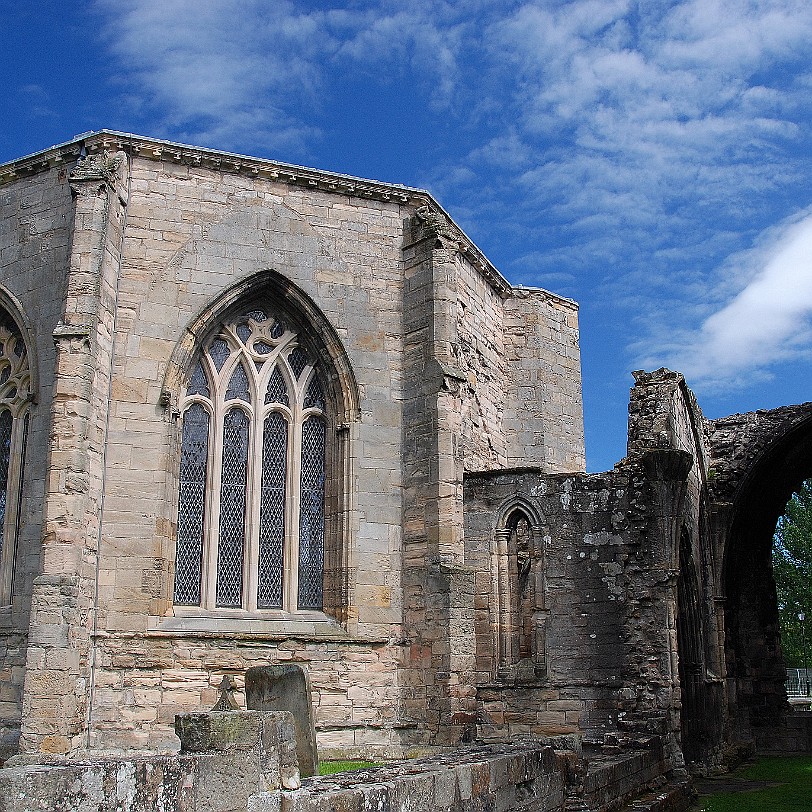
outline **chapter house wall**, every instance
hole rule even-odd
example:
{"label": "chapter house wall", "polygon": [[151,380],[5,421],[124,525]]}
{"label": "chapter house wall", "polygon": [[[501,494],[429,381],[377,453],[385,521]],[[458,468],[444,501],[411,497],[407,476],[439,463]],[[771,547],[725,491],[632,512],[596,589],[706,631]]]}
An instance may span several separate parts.
{"label": "chapter house wall", "polygon": [[537,289],[515,288],[504,304],[504,332],[508,374],[503,421],[509,467],[537,466],[548,473],[585,471],[585,457],[578,320],[577,304]]}
{"label": "chapter house wall", "polygon": [[465,377],[460,386],[465,471],[491,470],[505,467],[507,459],[502,418],[507,380],[503,325],[503,309],[501,297],[464,256],[457,256],[457,340],[454,348],[455,364]]}
{"label": "chapter house wall", "polygon": [[37,401],[32,408],[26,452],[20,532],[16,559],[12,610],[0,612],[0,748],[4,724],[19,726],[32,581],[39,571],[43,505],[49,441],[54,362],[53,330],[61,318],[73,209],[65,168],[49,170],[0,187],[0,284],[19,301],[32,330],[26,338],[37,359]]}
{"label": "chapter house wall", "polygon": [[[402,254],[404,213],[398,205],[352,199],[209,170],[135,159],[133,170],[119,297],[100,580],[100,648],[93,717],[95,740],[130,744],[166,740],[173,713],[209,707],[222,673],[293,656],[311,664],[320,744],[353,746],[371,742],[384,749],[391,746],[398,645],[390,646],[401,619],[400,571],[402,512],[401,494]],[[360,391],[361,421],[351,426],[353,504],[349,572],[348,634],[337,627],[320,642],[302,642],[314,634],[312,623],[290,624],[264,637],[255,623],[246,638],[233,622],[222,634],[163,631],[162,617],[171,613],[178,423],[159,402],[166,364],[187,323],[226,288],[250,274],[274,268],[311,296],[336,330],[348,354]]]}
{"label": "chapter house wall", "polygon": [[519,494],[542,519],[538,531],[543,552],[544,582],[544,609],[534,619],[545,645],[546,674],[529,681],[500,680],[495,674],[494,637],[496,620],[486,578],[477,590],[476,618],[478,698],[481,736],[583,732],[588,739],[600,741],[606,733],[617,729],[617,714],[622,707],[621,688],[629,683],[631,648],[624,627],[632,581],[639,568],[634,550],[640,541],[626,521],[629,499],[628,478],[611,474],[572,476],[491,472],[467,476],[465,487],[466,521],[466,550],[476,571],[490,573],[495,516]]}

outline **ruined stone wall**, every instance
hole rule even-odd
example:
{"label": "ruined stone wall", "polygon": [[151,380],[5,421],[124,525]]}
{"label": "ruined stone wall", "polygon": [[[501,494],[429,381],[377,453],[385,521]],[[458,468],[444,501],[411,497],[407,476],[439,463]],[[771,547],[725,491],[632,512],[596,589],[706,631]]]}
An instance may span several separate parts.
{"label": "ruined stone wall", "polygon": [[14,567],[14,578],[11,605],[0,607],[0,759],[9,748],[13,753],[19,732],[23,685],[27,648],[32,583],[40,568],[40,551],[47,464],[49,453],[55,355],[53,333],[62,315],[73,208],[66,168],[57,166],[31,177],[19,177],[0,186],[0,286],[18,304],[20,312],[12,312],[12,317],[24,319],[21,327],[27,344],[32,371],[35,400],[31,408],[31,420],[26,447],[19,534]]}
{"label": "ruined stone wall", "polygon": [[541,540],[545,589],[543,608],[534,619],[543,642],[546,673],[500,679],[494,657],[497,620],[489,596],[493,587],[485,581],[477,590],[477,683],[481,733],[487,737],[528,733],[560,733],[581,731],[589,740],[603,742],[606,733],[618,730],[618,713],[635,704],[623,698],[637,699],[637,690],[627,687],[638,679],[634,662],[638,640],[625,625],[634,581],[644,567],[639,533],[628,536],[635,517],[631,502],[639,495],[628,473],[583,476],[547,476],[531,471],[466,477],[466,546],[476,572],[492,572],[494,518],[520,495],[527,510],[541,519],[533,531]]}
{"label": "ruined stone wall", "polygon": [[725,734],[731,746],[745,750],[754,744],[770,749],[785,749],[794,736],[786,729],[788,708],[785,691],[786,667],[782,651],[775,585],[772,573],[771,558],[775,525],[793,491],[812,474],[812,403],[734,415],[709,422],[709,438],[713,532],[708,545],[716,563],[714,588],[717,599],[718,626],[723,632],[724,666],[729,702]]}
{"label": "ruined stone wall", "polygon": [[[707,501],[706,425],[680,374],[661,371],[647,375],[638,372],[630,404],[629,456],[607,474],[549,476],[536,469],[472,474],[465,477],[466,556],[479,576],[476,582],[477,695],[480,732],[486,736],[514,735],[520,732],[567,732],[580,730],[589,741],[606,742],[614,738],[666,733],[668,755],[675,767],[681,765],[679,746],[681,698],[678,665],[678,585],[681,579],[680,541],[686,537],[687,562],[699,585],[690,610],[698,618],[699,670],[703,687],[712,678],[711,653],[719,660],[712,591],[707,580],[712,562],[703,557],[700,529],[703,506]],[[503,668],[495,660],[502,623],[493,600],[495,563],[504,520],[516,509],[533,525],[529,571],[542,570],[543,600],[537,600],[533,620],[536,641],[543,646],[544,671]],[[718,692],[707,696],[721,714],[722,695]]]}
{"label": "ruined stone wall", "polygon": [[684,812],[691,799],[690,786],[670,776],[660,740],[651,737],[644,748],[585,753],[571,736],[528,740],[499,745],[457,747],[439,756],[301,780],[296,758],[296,736],[291,713],[197,713],[176,718],[176,726],[183,745],[180,755],[131,758],[62,759],[40,764],[24,764],[0,769],[0,812],[30,812],[45,808],[59,812],[81,808],[87,812],[145,812],[156,809],[190,812],[234,812],[272,810],[307,812],[328,808],[359,812],[374,809],[421,809],[427,812],[473,812],[482,808],[542,812],[563,812],[575,809],[609,812],[627,806],[647,812]]}

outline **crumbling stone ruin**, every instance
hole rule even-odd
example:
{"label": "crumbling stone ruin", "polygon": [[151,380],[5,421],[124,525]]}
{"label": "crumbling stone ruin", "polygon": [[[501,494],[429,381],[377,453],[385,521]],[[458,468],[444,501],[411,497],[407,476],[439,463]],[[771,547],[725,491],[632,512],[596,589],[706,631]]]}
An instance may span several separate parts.
{"label": "crumbling stone ruin", "polygon": [[657,777],[678,787],[690,770],[712,770],[751,748],[810,748],[806,716],[788,711],[769,553],[774,524],[795,485],[812,474],[812,404],[707,421],[678,372],[636,373],[631,396],[628,455],[609,472],[585,475],[577,304],[544,290],[512,287],[426,191],[102,130],[0,167],[0,566],[0,748],[11,765],[121,757],[133,751],[176,757],[175,716],[212,709],[224,676],[233,679],[235,702],[243,708],[248,670],[296,664],[306,669],[319,754],[391,759],[463,745],[499,747],[523,737],[576,737],[584,763],[656,750]]}

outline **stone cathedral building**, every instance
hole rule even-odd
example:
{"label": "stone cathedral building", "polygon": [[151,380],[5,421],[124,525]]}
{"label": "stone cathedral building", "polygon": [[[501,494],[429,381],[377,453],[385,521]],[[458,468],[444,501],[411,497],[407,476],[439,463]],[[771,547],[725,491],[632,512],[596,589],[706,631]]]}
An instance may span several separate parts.
{"label": "stone cathedral building", "polygon": [[670,765],[719,762],[732,747],[790,740],[767,539],[793,486],[810,473],[812,416],[809,406],[707,422],[677,372],[637,373],[630,409],[629,455],[608,473],[585,475],[577,304],[547,291],[510,286],[428,192],[103,130],[0,167],[0,756],[70,754],[90,750],[172,750],[174,714],[211,708],[224,674],[240,680],[249,666],[294,661],[307,669],[320,752],[397,756],[414,749],[523,734],[573,733],[605,747],[642,735],[662,737]]}

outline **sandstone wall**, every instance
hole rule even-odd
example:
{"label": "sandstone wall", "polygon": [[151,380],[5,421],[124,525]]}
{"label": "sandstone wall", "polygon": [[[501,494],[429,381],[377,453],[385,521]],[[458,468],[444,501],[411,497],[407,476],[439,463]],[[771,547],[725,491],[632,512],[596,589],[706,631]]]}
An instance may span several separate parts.
{"label": "sandstone wall", "polygon": [[[678,615],[692,614],[698,625],[689,627],[700,673],[710,675],[721,659],[712,599],[707,598],[708,569],[714,565],[702,552],[699,533],[702,505],[708,500],[704,420],[681,376],[663,371],[649,375],[638,374],[630,403],[629,456],[608,473],[550,477],[537,469],[469,474],[465,483],[466,553],[476,576],[477,703],[482,736],[581,731],[588,741],[602,742],[648,734],[666,734],[668,756],[676,767],[682,763],[679,748],[681,697],[678,664]],[[544,648],[535,661],[535,670],[507,668],[496,659],[505,624],[490,596],[500,591],[497,550],[504,520],[516,509],[530,522],[532,534],[530,570],[541,592],[532,619],[534,643]],[[678,585],[690,572],[701,587],[690,606],[679,606]],[[706,697],[721,715],[721,693]],[[680,543],[686,544],[683,562],[680,557]]]}
{"label": "sandstone wall", "polygon": [[578,317],[577,304],[542,290],[518,288],[505,300],[504,335],[509,384],[506,393],[503,424],[507,443],[508,467],[536,466],[548,473],[585,471],[585,459]]}
{"label": "sandstone wall", "polygon": [[65,165],[52,167],[31,177],[21,176],[0,185],[0,285],[19,304],[21,313],[12,312],[12,316],[24,318],[22,326],[33,367],[35,400],[31,408],[31,420],[27,442],[18,544],[11,605],[0,607],[0,758],[6,748],[14,749],[19,731],[32,584],[40,569],[40,551],[47,464],[49,455],[55,355],[53,333],[62,315],[73,209]]}
{"label": "sandstone wall", "polygon": [[[454,743],[473,731],[473,615],[463,536],[462,472],[537,461],[546,469],[578,470],[584,464],[575,306],[544,292],[515,292],[426,193],[105,133],[2,169],[2,179],[42,214],[41,223],[10,195],[2,251],[9,290],[38,308],[36,323],[53,321],[36,339],[57,393],[52,398],[44,375],[36,440],[44,483],[26,482],[26,489],[42,488],[43,518],[31,520],[31,542],[20,577],[33,587],[20,603],[34,606],[29,625],[39,644],[28,652],[24,748],[58,753],[86,746],[171,746],[169,719],[177,711],[205,709],[222,674],[265,662],[297,657],[310,668],[322,746],[393,751],[409,742]],[[326,349],[341,357],[340,379],[354,408],[330,417],[338,460],[330,481],[344,496],[328,506],[328,533],[339,541],[326,552],[327,611],[288,615],[174,607],[173,594],[180,428],[178,405],[194,350],[238,304],[270,293],[320,320]],[[6,642],[2,673],[19,681],[24,654],[21,635]],[[2,696],[19,699],[12,686]]]}

